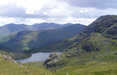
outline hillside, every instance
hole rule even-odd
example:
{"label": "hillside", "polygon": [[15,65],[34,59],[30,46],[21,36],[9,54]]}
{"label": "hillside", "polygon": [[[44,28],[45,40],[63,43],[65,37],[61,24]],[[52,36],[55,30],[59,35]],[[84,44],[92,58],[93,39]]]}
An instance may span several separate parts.
{"label": "hillside", "polygon": [[[70,74],[77,75],[75,74],[85,75],[86,72],[87,74],[88,75],[116,75],[116,71],[117,67],[115,66],[117,61],[116,59],[117,57],[116,53],[117,51],[117,42],[116,38],[115,38],[117,34],[115,30],[117,30],[116,28],[117,16],[113,15],[106,15],[108,16],[104,16],[100,17],[90,25],[86,28],[87,29],[78,35],[61,43],[60,43],[65,51],[61,56],[61,57],[53,59],[50,61],[46,62],[45,66],[51,68],[53,68],[57,70],[58,75],[60,74],[63,75],[67,73]],[[57,61],[55,63],[55,60],[59,60]],[[65,42],[65,46],[64,48],[64,44]]]}
{"label": "hillside", "polygon": [[10,23],[12,24],[7,24],[3,26],[0,27],[0,33],[1,37],[0,35],[0,40],[5,39],[3,38],[17,33],[21,31],[30,30],[36,31],[39,30],[43,30],[54,29],[63,27],[63,25],[62,24],[48,23],[43,23],[30,25],[22,24],[16,24]]}
{"label": "hillside", "polygon": [[50,23],[42,23],[38,24],[38,23],[30,25],[23,24],[19,24],[9,23],[11,24],[7,24],[0,27],[0,33],[1,37],[0,35],[0,41],[3,40],[4,40],[4,38],[8,37],[17,33],[21,31],[29,30],[34,31],[48,30],[50,30],[64,27],[71,25],[75,25],[73,24],[68,24],[70,23],[66,24],[62,24]]}
{"label": "hillside", "polygon": [[117,24],[117,16],[115,15],[105,15],[107,16],[102,16],[100,17],[88,26],[89,27],[85,30],[87,33],[96,32],[102,33],[111,27]]}
{"label": "hillside", "polygon": [[42,48],[49,45],[56,43],[68,38],[72,37],[77,34],[78,34],[83,30],[87,27],[86,26],[78,24],[73,24],[75,25],[71,25],[56,29],[51,30],[35,31],[30,31],[30,30],[18,32],[16,35],[14,35],[7,41],[0,43],[0,48],[6,50],[16,52],[25,52],[29,51],[31,52],[44,51],[42,52],[47,51],[53,51],[48,49],[42,50],[40,49]]}
{"label": "hillside", "polygon": [[[59,48],[60,49],[66,49],[66,50],[75,46],[72,45],[76,44],[74,45],[78,45],[81,40],[82,42],[82,40],[87,38],[87,37],[91,35],[89,34],[95,33],[99,33],[108,38],[117,39],[117,16],[115,15],[105,15],[107,16],[102,16],[100,17],[88,26],[84,31],[77,35],[76,35],[69,39],[67,39],[64,41],[54,45],[52,47],[54,46],[55,49]],[[48,47],[51,48],[51,47],[52,46]]]}
{"label": "hillside", "polygon": [[82,75],[87,75],[85,74],[90,75],[116,75],[117,71],[117,65],[116,67],[117,58],[116,60],[117,56],[116,54],[117,50],[116,52],[117,47],[116,44],[117,46],[117,41],[115,40],[109,39],[105,37],[104,37],[100,34],[98,33],[94,33],[96,34],[91,34],[91,36],[84,40],[78,45],[77,45],[70,49],[62,55],[59,59],[59,61],[55,62],[54,60],[55,60],[57,59],[52,60],[52,61],[49,61],[48,66],[53,69],[53,68],[56,69],[57,75],[62,75],[66,74],[77,75],[77,74]]}

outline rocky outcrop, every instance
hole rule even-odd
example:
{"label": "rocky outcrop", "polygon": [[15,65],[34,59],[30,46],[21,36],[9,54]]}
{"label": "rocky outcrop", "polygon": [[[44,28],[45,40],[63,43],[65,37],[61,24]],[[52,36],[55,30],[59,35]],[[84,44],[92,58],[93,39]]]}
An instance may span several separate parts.
{"label": "rocky outcrop", "polygon": [[52,53],[49,57],[44,63],[44,67],[45,65],[48,69],[49,68],[53,66],[56,66],[55,62],[56,63],[57,63],[59,59],[59,55],[56,53]]}
{"label": "rocky outcrop", "polygon": [[14,63],[17,63],[11,56],[5,55],[0,54],[0,57],[4,59],[6,61],[10,61]]}

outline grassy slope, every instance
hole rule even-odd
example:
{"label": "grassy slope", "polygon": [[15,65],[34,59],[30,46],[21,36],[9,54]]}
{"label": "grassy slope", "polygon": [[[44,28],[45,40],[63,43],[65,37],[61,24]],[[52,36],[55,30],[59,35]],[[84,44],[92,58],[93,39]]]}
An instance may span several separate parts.
{"label": "grassy slope", "polygon": [[[59,69],[54,73],[51,72],[47,70],[35,63],[26,64],[22,65],[13,63],[9,61],[4,60],[0,58],[0,75],[116,75],[117,73],[117,63],[115,62],[103,62],[93,61],[77,65],[72,65],[71,67],[71,65],[63,67],[64,68]],[[75,62],[73,61],[77,62],[76,61],[75,59],[77,58],[74,58],[72,62]]]}
{"label": "grassy slope", "polygon": [[[116,75],[117,73],[117,62],[116,64],[117,60],[117,55],[113,55],[113,53],[109,55],[110,54],[105,53],[104,52],[105,56],[104,55],[100,55],[100,53],[98,52],[91,52],[93,53],[85,54],[85,56],[75,57],[69,58],[72,59],[73,60],[68,60],[70,59],[68,58],[63,61],[67,61],[66,66],[62,67],[59,69],[57,69],[57,71],[53,73],[46,69],[39,63],[32,63],[22,64],[14,63],[9,60],[7,60],[3,59],[0,55],[0,75]],[[96,57],[93,56],[96,55]]]}
{"label": "grassy slope", "polygon": [[0,75],[55,75],[55,74],[51,72],[42,66],[42,63],[29,63],[23,64],[15,62],[13,59],[12,59],[8,57],[13,56],[11,54],[3,51],[0,51]]}
{"label": "grassy slope", "polygon": [[112,51],[111,53],[105,52],[107,53],[100,54],[100,52],[93,52],[91,53],[86,54],[88,53],[85,54],[84,52],[84,56],[77,57],[65,58],[64,62],[63,60],[62,60],[65,64],[65,66],[61,67],[58,69],[57,68],[56,75],[116,75],[117,73],[117,55],[115,55]]}
{"label": "grassy slope", "polygon": [[3,58],[0,54],[0,75],[55,75],[53,73],[42,67],[36,65],[36,66],[32,64],[21,64],[15,63],[10,60],[7,60],[3,59]]}
{"label": "grassy slope", "polygon": [[117,73],[117,63],[116,62],[114,63],[100,62],[93,61],[86,64],[82,65],[80,65],[68,66],[61,69],[57,70],[57,73],[55,74],[60,75],[116,75]]}

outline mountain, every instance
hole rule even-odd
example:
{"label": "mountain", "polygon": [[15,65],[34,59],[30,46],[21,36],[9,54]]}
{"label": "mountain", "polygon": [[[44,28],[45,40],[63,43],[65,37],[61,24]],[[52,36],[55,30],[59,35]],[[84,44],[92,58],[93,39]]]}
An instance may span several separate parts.
{"label": "mountain", "polygon": [[18,32],[28,30],[36,31],[39,30],[43,30],[54,29],[62,27],[63,25],[52,23],[45,23],[30,25],[20,24],[16,24],[10,23],[12,24],[3,25],[5,26],[0,27],[0,36],[1,34],[0,38],[1,40],[5,38],[4,37],[15,34]]}
{"label": "mountain", "polygon": [[[68,49],[72,47],[73,43],[74,44],[78,45],[80,41],[81,41],[89,36],[90,36],[90,34],[94,33],[98,33],[103,34],[103,36],[114,39],[117,39],[117,16],[115,15],[105,15],[107,16],[102,16],[97,19],[87,27],[84,31],[77,35],[76,35],[69,39],[67,39],[64,41],[54,45],[52,45],[56,48],[53,49],[67,49],[68,47]],[[48,48],[53,48],[51,46]]]}
{"label": "mountain", "polygon": [[[57,72],[60,74],[65,74],[67,71],[70,74],[76,75],[77,74],[85,75],[85,71],[87,74],[88,75],[101,75],[99,74],[105,75],[109,74],[110,75],[114,75],[115,71],[114,66],[112,66],[113,63],[114,65],[117,61],[117,41],[116,37],[117,35],[116,31],[117,21],[117,16],[115,15],[105,15],[107,16],[102,16],[100,17],[92,23],[83,31],[79,34],[56,45],[55,44],[55,48],[61,47],[61,50],[63,47],[64,53],[62,55],[57,58],[51,59],[51,57],[46,61],[44,65],[49,68],[55,69],[59,71]],[[112,67],[107,67],[107,65],[111,65],[111,66]],[[111,68],[111,72],[110,70]],[[76,71],[73,71],[74,70]],[[60,72],[62,73],[59,73]]]}
{"label": "mountain", "polygon": [[[62,47],[64,52],[60,55],[60,56],[55,53],[50,55],[50,57],[43,63],[44,67],[37,62],[38,63],[33,63],[21,64],[13,62],[11,59],[9,60],[10,57],[5,55],[1,55],[0,53],[0,65],[1,67],[0,74],[4,74],[6,75],[11,74],[11,75],[15,74],[19,74],[26,75],[24,74],[34,75],[38,75],[38,74],[42,75],[47,73],[49,75],[116,75],[117,73],[117,38],[116,40],[117,32],[116,34],[117,26],[116,28],[117,24],[116,22],[117,16],[115,15],[109,15],[105,16],[102,16],[100,17],[95,21],[87,27],[86,27],[82,30],[76,35],[68,39],[66,39],[60,43],[60,40],[57,44],[55,43],[51,45],[54,45],[55,49],[58,48],[57,46],[61,47],[62,50]],[[58,35],[57,31],[62,32],[67,30],[67,29],[72,28],[71,26],[66,29],[67,27],[54,30],[34,31],[29,31],[31,30],[25,31],[19,32],[19,33],[11,37],[11,38],[9,41],[12,40],[12,42],[9,42],[9,45],[13,45],[14,41],[15,41],[14,48],[15,50],[15,45],[18,43],[14,40],[16,40],[19,42],[17,46],[21,44],[29,42],[31,39],[31,44],[34,44],[33,49],[37,44],[34,43],[41,43],[38,41],[39,39],[43,40],[50,38],[52,35],[53,38],[51,39],[55,40],[55,35],[54,37],[53,35],[55,30]],[[53,33],[49,37],[48,34],[49,32]],[[76,27],[72,29],[70,30],[75,30]],[[66,36],[69,36],[70,34],[68,35],[67,32],[65,33],[67,34]],[[46,70],[45,67],[48,69],[50,70],[48,71]],[[5,45],[4,46],[8,44],[8,40]],[[60,38],[60,35],[56,37],[58,38],[59,36]],[[16,35],[17,37],[19,39],[16,39]],[[48,45],[49,47],[47,48],[52,48]],[[25,44],[25,45],[26,46],[28,44]],[[49,72],[52,71],[54,72]],[[33,39],[33,43],[32,41]]]}
{"label": "mountain", "polygon": [[22,52],[22,51],[26,52],[30,50],[31,52],[44,51],[54,51],[52,50],[47,49],[41,50],[41,48],[43,48],[47,46],[61,41],[67,38],[73,37],[75,35],[80,33],[80,32],[86,28],[86,26],[79,24],[75,24],[73,25],[69,25],[61,28],[49,30],[36,31],[32,31],[30,30],[18,32],[18,33],[10,37],[11,38],[7,41],[3,42],[0,43],[0,48],[6,50],[16,52],[20,52],[18,51]]}
{"label": "mountain", "polygon": [[[98,40],[102,39],[101,38],[102,37],[103,40],[103,37],[111,40],[111,39],[116,41],[117,31],[116,33],[117,27],[117,16],[115,15],[105,15],[107,16],[102,16],[100,17],[92,23],[82,32],[78,35],[73,37],[70,39],[67,40],[70,41],[76,44],[73,45],[72,43],[70,47],[67,47],[72,49],[73,46],[73,49],[75,45],[76,46],[78,47],[79,43],[80,43],[85,40],[87,41],[91,41],[96,40],[96,38],[97,35],[97,38],[100,34],[100,37],[101,35],[100,39],[97,39]],[[90,39],[87,39],[91,37],[95,37],[91,40],[88,40]],[[104,41],[108,43],[110,41],[108,41],[106,40]],[[92,50],[94,50],[93,48]]]}
{"label": "mountain", "polygon": [[33,27],[38,30],[43,30],[46,29],[44,30],[50,29],[54,29],[62,27],[62,24],[49,23],[42,23],[38,24],[34,24]]}
{"label": "mountain", "polygon": [[[79,34],[80,32],[86,28],[86,26],[79,24],[75,24],[73,25],[74,24],[66,26],[65,27],[53,30],[49,30],[41,32],[38,36],[38,40],[37,38],[38,41],[34,42],[35,43],[33,47],[32,47],[33,52],[34,50],[33,49],[37,49],[38,50],[39,49],[41,51],[55,51],[57,50],[46,48],[49,46],[55,44],[64,40],[65,39],[67,39],[74,36],[75,35]],[[59,50],[57,51],[61,51],[63,50]]]}
{"label": "mountain", "polygon": [[23,25],[11,24],[7,24],[7,25],[0,27],[0,36],[1,34],[0,39],[1,39],[5,37],[16,33],[23,30],[27,30],[28,29],[26,25],[22,24]]}
{"label": "mountain", "polygon": [[114,25],[116,25],[117,21],[117,16],[115,15],[105,15],[107,16],[102,16],[100,17],[92,23],[90,24],[86,30],[86,31],[90,33],[91,32],[97,32],[102,33],[107,29]]}

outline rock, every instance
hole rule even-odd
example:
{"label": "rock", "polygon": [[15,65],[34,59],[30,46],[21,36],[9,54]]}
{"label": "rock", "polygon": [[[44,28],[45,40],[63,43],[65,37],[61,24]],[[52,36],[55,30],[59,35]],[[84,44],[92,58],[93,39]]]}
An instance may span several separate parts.
{"label": "rock", "polygon": [[10,61],[16,64],[17,63],[11,56],[3,55],[2,54],[2,58],[5,60]]}
{"label": "rock", "polygon": [[44,63],[44,67],[45,65],[48,69],[49,68],[53,66],[56,66],[56,61],[57,63],[59,59],[59,55],[55,54],[57,53],[52,53],[49,57]]}

